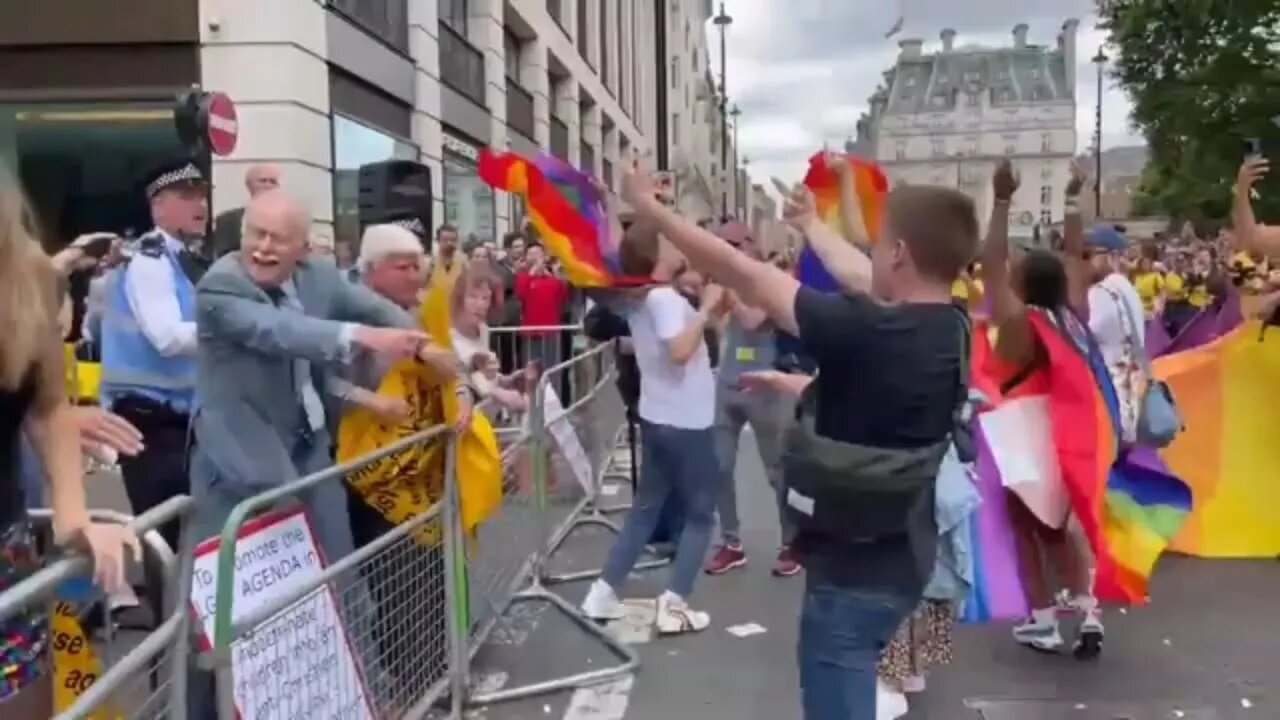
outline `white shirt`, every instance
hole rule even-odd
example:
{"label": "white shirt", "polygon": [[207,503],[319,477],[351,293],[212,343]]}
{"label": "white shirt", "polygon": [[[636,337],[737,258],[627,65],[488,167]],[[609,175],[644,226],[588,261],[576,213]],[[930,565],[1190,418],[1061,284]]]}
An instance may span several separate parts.
{"label": "white shirt", "polygon": [[[136,253],[130,260],[125,276],[126,297],[140,330],[162,356],[171,356],[194,353],[197,345],[196,323],[183,321],[177,294],[173,265],[165,254],[157,257]],[[183,243],[162,231],[157,231],[163,234],[168,251],[175,252],[183,250]]]}
{"label": "white shirt", "polygon": [[652,423],[685,429],[704,429],[712,426],[714,417],[715,384],[705,343],[699,335],[696,353],[685,363],[679,366],[670,359],[667,344],[694,321],[696,312],[690,303],[670,287],[659,287],[649,291],[643,301],[629,308],[626,315],[631,331],[634,350],[641,377],[639,412],[642,419]]}
{"label": "white shirt", "polygon": [[[1113,369],[1126,362],[1125,347],[1126,338],[1131,334],[1137,335],[1133,339],[1136,351],[1145,351],[1145,321],[1140,297],[1131,282],[1120,273],[1113,273],[1090,288],[1088,296],[1089,310],[1089,326],[1095,337],[1108,368]],[[1116,296],[1122,301],[1117,304]]]}

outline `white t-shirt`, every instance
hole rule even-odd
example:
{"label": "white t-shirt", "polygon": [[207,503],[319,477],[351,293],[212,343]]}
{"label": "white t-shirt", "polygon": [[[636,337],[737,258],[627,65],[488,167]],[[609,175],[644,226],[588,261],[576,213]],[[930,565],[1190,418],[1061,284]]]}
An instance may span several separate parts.
{"label": "white t-shirt", "polygon": [[[1113,273],[1090,288],[1088,296],[1089,310],[1089,326],[1095,337],[1107,366],[1112,369],[1125,362],[1125,339],[1131,332],[1137,334],[1133,339],[1137,351],[1145,351],[1145,323],[1141,300],[1132,283],[1120,273]],[[1127,312],[1128,318],[1123,317],[1122,312]],[[1117,303],[1116,296],[1122,301]]]}
{"label": "white t-shirt", "polygon": [[697,350],[684,365],[674,364],[668,353],[668,342],[682,332],[694,319],[696,312],[689,302],[670,287],[659,287],[649,291],[643,301],[631,306],[626,313],[641,378],[639,413],[641,418],[652,423],[685,429],[704,429],[712,426],[714,417],[715,384],[705,343],[700,336]]}

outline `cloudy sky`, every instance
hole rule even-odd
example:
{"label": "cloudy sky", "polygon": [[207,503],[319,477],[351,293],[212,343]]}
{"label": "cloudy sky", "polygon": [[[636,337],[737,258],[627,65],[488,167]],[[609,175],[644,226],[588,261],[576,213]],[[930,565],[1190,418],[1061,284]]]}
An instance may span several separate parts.
{"label": "cloudy sky", "polygon": [[[1030,25],[1029,43],[1052,45],[1065,18],[1079,17],[1077,85],[1077,124],[1080,149],[1085,148],[1093,134],[1097,71],[1089,61],[1105,38],[1091,11],[1093,0],[725,0],[726,12],[734,18],[727,35],[729,96],[741,109],[739,137],[743,152],[750,158],[753,180],[767,185],[770,174],[794,182],[803,172],[805,159],[825,141],[838,148],[853,129],[883,71],[893,65],[899,40],[909,37],[924,38],[926,52],[938,49],[940,31],[947,26],[957,31],[956,44],[1010,45],[1012,28],[1021,21]],[[1103,147],[1141,142],[1128,126],[1128,103],[1122,92],[1108,84],[1104,97]],[[719,37],[715,25],[708,25],[713,69],[718,69]],[[903,31],[889,41],[883,38],[900,14],[906,19]]]}

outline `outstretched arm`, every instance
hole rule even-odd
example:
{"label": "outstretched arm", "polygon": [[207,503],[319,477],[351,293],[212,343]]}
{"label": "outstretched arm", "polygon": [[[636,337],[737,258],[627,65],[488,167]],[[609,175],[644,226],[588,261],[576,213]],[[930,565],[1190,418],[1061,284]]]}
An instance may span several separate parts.
{"label": "outstretched arm", "polygon": [[1021,365],[1031,361],[1033,348],[1030,323],[1027,317],[1027,308],[1012,286],[1009,272],[1008,215],[1011,199],[1019,183],[1007,159],[999,163],[993,176],[994,200],[983,252],[982,273],[986,293],[990,299],[991,320],[998,329],[996,350],[1005,360]]}
{"label": "outstretched arm", "polygon": [[1078,203],[1078,197],[1085,184],[1085,175],[1077,160],[1071,163],[1071,178],[1066,188],[1066,198],[1064,204],[1064,221],[1062,258],[1068,281],[1069,302],[1073,310],[1082,318],[1087,320],[1089,311],[1088,302],[1088,292],[1090,284],[1090,267],[1085,257],[1084,226],[1082,215]]}

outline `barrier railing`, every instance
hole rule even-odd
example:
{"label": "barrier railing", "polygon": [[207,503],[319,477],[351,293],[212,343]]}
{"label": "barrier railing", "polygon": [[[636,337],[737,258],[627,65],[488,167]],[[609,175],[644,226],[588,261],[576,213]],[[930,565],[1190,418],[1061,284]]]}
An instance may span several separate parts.
{"label": "barrier railing", "polygon": [[[196,551],[196,590],[216,566],[210,604],[200,621],[211,639],[204,667],[216,675],[218,717],[235,718],[238,710],[268,709],[276,716],[331,716],[344,711],[380,717],[419,718],[444,701],[458,718],[465,706],[485,705],[603,681],[634,671],[639,662],[636,654],[543,584],[547,561],[595,505],[603,473],[609,470],[625,412],[613,386],[612,345],[603,345],[544,369],[533,391],[526,430],[503,437],[501,502],[469,535],[463,530],[460,482],[454,470],[454,432],[443,426],[426,429],[359,459],[299,479],[243,501],[232,510],[217,541],[216,563],[200,559],[209,547]],[[292,576],[266,568],[260,596],[246,570],[257,563],[274,538],[280,553],[306,540],[307,514],[280,509],[397,452],[443,452],[443,492],[435,505],[327,564],[302,561]],[[482,646],[511,630],[513,607],[530,603],[553,607],[617,658],[616,665],[591,667],[517,687],[489,688],[472,683],[473,674],[488,660],[477,656]],[[567,377],[578,377],[567,399],[554,390]]]}
{"label": "barrier railing", "polygon": [[[166,718],[180,720],[185,717],[188,614],[184,599],[189,591],[191,577],[188,551],[176,555],[156,529],[186,514],[193,506],[189,496],[177,496],[136,517],[103,510],[90,511],[93,521],[114,522],[129,526],[139,535],[146,558],[161,567],[167,586],[165,596],[167,600],[159,625],[137,644],[123,653],[116,646],[123,638],[113,633],[108,607],[105,642],[91,642],[104,668],[98,677],[79,677],[78,696],[71,705],[54,717],[58,720],[86,720],[90,718]],[[55,561],[0,594],[0,623],[34,607],[51,608],[65,583],[87,576],[92,569],[89,557],[77,554]],[[28,513],[35,525],[51,523],[52,513],[39,508]],[[52,612],[63,612],[62,606]]]}
{"label": "barrier railing", "polygon": [[[605,681],[633,671],[640,664],[637,654],[544,585],[545,565],[553,549],[559,547],[587,505],[603,471],[622,417],[621,402],[613,389],[612,345],[601,345],[545,370],[536,385],[530,409],[530,433],[504,457],[504,497],[500,510],[480,527],[477,552],[467,565],[473,609],[478,609],[471,625],[471,658],[492,635],[505,629],[502,617],[518,604],[543,603],[551,606],[618,658],[617,665],[587,669],[518,686],[495,689],[470,688],[467,705],[487,705]],[[576,399],[563,401],[554,389],[564,377],[573,375],[594,380]]]}
{"label": "barrier railing", "polygon": [[[508,326],[490,327],[490,348],[497,356],[504,372],[511,372],[532,362],[536,364],[540,372],[547,372],[550,368],[557,367],[588,349],[588,342],[579,324],[540,326]],[[567,403],[594,385],[591,378],[572,374],[559,374],[555,390]]]}

